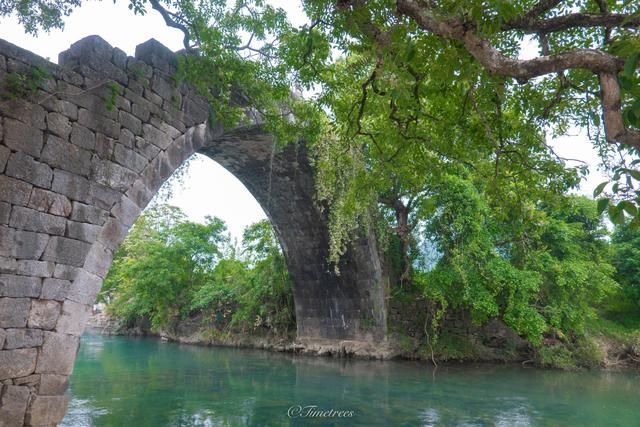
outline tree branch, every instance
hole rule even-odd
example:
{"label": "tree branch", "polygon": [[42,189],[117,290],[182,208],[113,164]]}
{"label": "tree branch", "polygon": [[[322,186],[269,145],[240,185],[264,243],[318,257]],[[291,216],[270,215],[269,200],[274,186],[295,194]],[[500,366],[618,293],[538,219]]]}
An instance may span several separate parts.
{"label": "tree branch", "polygon": [[580,13],[566,15],[547,19],[546,20],[518,18],[508,22],[501,28],[504,30],[520,30],[529,33],[537,33],[542,32],[547,33],[561,31],[573,28],[604,27],[612,27],[635,28],[640,27],[640,17],[634,17],[624,14],[602,14]]}

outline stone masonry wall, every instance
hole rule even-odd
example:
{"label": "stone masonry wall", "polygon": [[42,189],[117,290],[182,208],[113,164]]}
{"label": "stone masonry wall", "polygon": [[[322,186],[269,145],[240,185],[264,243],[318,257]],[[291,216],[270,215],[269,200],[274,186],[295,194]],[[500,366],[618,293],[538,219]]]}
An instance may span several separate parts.
{"label": "stone masonry wall", "polygon": [[6,42],[0,40],[0,426],[54,426],[64,418],[68,398],[65,392],[85,324],[116,250],[137,217],[168,177],[190,156],[200,151],[219,162],[246,184],[272,220],[282,244],[294,282],[298,332],[301,337],[343,339],[382,338],[386,330],[383,292],[375,242],[370,237],[359,242],[347,256],[342,277],[333,275],[323,259],[327,251],[326,222],[313,203],[313,175],[304,151],[295,143],[270,160],[272,141],[256,126],[227,132],[207,126],[208,104],[185,85],[177,87],[171,77],[176,70],[177,56],[153,39],[139,46],[133,59],[94,35],[78,42],[59,56],[59,66]]}

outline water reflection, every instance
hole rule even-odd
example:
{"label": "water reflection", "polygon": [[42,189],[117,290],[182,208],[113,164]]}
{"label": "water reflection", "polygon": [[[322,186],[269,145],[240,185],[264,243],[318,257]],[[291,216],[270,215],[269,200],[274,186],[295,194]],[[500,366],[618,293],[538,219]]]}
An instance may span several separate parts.
{"label": "water reflection", "polygon": [[[633,374],[571,373],[492,365],[439,367],[435,372],[425,365],[417,363],[339,360],[266,353],[260,351],[184,346],[147,339],[84,336],[69,389],[73,398],[63,426],[196,426],[347,425],[378,426],[565,426],[638,425],[637,399],[640,394],[640,378]],[[351,417],[288,417],[287,410],[293,405],[314,406],[317,410],[354,411]]]}

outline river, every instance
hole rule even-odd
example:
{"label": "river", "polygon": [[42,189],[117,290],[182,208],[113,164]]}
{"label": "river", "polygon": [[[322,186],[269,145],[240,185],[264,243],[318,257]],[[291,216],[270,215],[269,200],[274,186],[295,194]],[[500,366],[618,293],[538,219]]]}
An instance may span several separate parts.
{"label": "river", "polygon": [[640,426],[640,376],[636,373],[570,372],[495,365],[470,365],[440,366],[436,370],[425,364],[405,361],[367,361],[304,357],[253,350],[181,345],[148,338],[110,337],[85,335],[82,340],[69,388],[71,398],[68,413],[62,424],[67,427],[96,426],[281,426],[285,425],[368,426]]}

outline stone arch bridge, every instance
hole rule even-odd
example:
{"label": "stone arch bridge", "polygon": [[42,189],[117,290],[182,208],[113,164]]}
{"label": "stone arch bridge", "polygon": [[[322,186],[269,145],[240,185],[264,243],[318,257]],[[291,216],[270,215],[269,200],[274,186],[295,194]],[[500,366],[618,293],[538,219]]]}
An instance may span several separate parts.
{"label": "stone arch bridge", "polygon": [[135,59],[94,36],[79,41],[59,55],[59,66],[9,43],[0,42],[0,426],[55,425],[63,418],[67,403],[65,392],[83,329],[116,249],[141,211],[173,171],[194,153],[202,153],[222,165],[241,180],[266,211],[280,240],[293,279],[298,340],[358,340],[376,342],[386,337],[386,317],[382,271],[374,238],[365,235],[347,253],[338,277],[327,264],[328,238],[326,219],[314,205],[314,177],[303,144],[292,144],[272,158],[272,139],[256,125],[228,130],[208,127],[209,105],[185,84],[177,88],[170,76],[176,72],[177,56],[153,39],[137,47]]}

